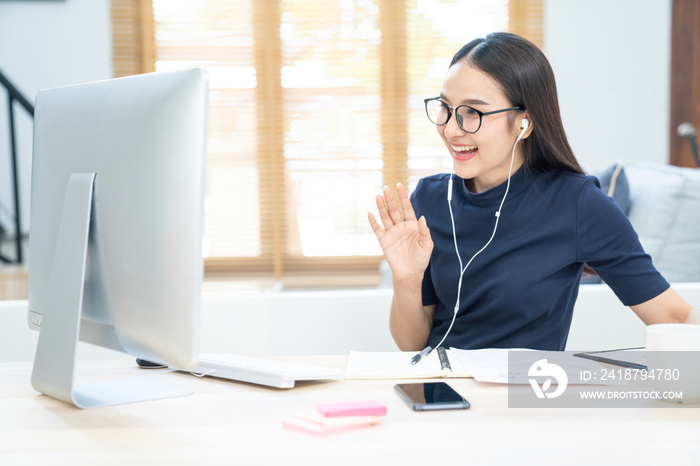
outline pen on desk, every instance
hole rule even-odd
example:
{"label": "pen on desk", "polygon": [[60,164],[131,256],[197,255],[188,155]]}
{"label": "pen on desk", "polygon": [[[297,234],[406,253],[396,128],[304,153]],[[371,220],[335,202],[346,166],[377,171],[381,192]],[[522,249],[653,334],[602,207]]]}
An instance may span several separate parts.
{"label": "pen on desk", "polygon": [[432,347],[428,346],[427,347],[413,357],[410,362],[412,366],[413,365],[414,365],[420,361],[423,357],[427,355],[432,351]]}
{"label": "pen on desk", "polygon": [[600,356],[596,356],[589,354],[582,353],[578,353],[573,356],[600,362],[631,368],[641,370],[647,370],[647,366],[627,361],[618,360],[604,357]]}
{"label": "pen on desk", "polygon": [[445,348],[441,346],[437,348],[437,350],[441,365],[441,370],[445,370],[446,368],[450,373],[451,371],[451,367]]}

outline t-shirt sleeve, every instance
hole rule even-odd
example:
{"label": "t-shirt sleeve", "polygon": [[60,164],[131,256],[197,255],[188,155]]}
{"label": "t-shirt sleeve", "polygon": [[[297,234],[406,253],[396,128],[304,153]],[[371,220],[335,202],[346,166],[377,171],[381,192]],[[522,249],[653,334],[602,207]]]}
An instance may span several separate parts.
{"label": "t-shirt sleeve", "polygon": [[[422,283],[422,302],[424,306],[436,304],[438,300],[432,281],[431,270],[432,261],[430,261],[425,271]],[[421,203],[416,201],[424,182],[421,179],[417,185],[410,198],[415,214],[418,219],[424,214],[421,211]],[[429,229],[430,225],[428,225]]]}
{"label": "t-shirt sleeve", "polygon": [[651,257],[643,250],[637,235],[625,214],[598,186],[594,178],[590,177],[585,180],[578,198],[577,215],[577,261],[588,263],[612,289],[624,305],[630,306],[643,303],[657,296],[670,286],[653,265]]}

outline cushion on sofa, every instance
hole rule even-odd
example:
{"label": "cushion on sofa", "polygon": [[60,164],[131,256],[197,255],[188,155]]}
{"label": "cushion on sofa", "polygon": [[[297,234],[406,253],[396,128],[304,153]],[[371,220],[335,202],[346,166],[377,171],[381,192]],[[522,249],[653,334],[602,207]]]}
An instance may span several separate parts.
{"label": "cushion on sofa", "polygon": [[599,180],[601,188],[608,196],[612,197],[616,204],[628,215],[631,205],[630,194],[629,189],[629,185],[625,171],[621,163],[617,163],[600,172],[593,173]]}
{"label": "cushion on sofa", "polygon": [[669,282],[700,282],[700,170],[646,162],[636,162],[625,165],[625,170],[629,184],[631,204],[629,218],[639,236],[640,241],[646,252],[650,254],[656,267]]}

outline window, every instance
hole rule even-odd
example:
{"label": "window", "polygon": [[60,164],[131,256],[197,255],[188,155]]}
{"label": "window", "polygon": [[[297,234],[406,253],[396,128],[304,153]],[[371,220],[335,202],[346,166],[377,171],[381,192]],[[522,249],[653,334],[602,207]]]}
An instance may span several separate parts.
{"label": "window", "polygon": [[425,120],[423,98],[438,94],[451,57],[465,42],[496,30],[512,30],[542,45],[542,2],[519,0],[244,0],[230,1],[196,0],[113,0],[115,75],[203,66],[209,71],[211,83],[205,236],[206,271],[211,273],[270,276],[291,284],[296,276],[315,286],[336,275],[345,281],[348,274],[374,281],[382,253],[367,222],[366,212],[374,209],[374,199],[384,184],[392,186],[400,181],[412,188],[420,177],[449,169],[449,160],[432,125]]}

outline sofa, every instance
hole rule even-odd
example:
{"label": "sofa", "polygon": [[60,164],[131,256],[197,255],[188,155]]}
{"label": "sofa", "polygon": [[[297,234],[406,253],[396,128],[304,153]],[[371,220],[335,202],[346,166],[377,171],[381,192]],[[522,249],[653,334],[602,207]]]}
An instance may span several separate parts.
{"label": "sofa", "polygon": [[700,170],[645,162],[636,162],[624,165],[616,164],[596,174],[600,181],[602,190],[613,198],[620,208],[627,214],[639,237],[640,241],[646,252],[650,254],[657,269],[671,282],[700,282]]}
{"label": "sofa", "polygon": [[623,169],[629,184],[630,207],[628,216],[636,231],[645,250],[652,256],[655,266],[670,282],[700,282],[700,170],[650,163],[639,163],[627,164]]}

